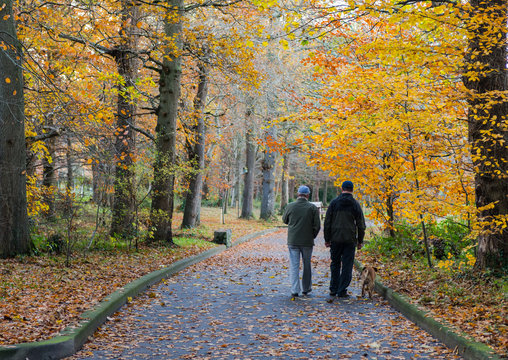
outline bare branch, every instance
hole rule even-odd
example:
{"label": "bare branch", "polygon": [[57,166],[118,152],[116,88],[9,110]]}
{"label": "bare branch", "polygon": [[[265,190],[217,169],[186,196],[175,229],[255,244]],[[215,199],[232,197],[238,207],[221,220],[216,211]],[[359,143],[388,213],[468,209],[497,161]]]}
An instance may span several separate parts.
{"label": "bare branch", "polygon": [[59,37],[79,43],[85,45],[89,46],[94,49],[100,52],[101,53],[109,55],[114,55],[115,51],[115,49],[111,49],[104,46],[92,43],[82,38],[77,37],[67,34],[59,34]]}
{"label": "bare branch", "polygon": [[208,7],[213,7],[218,8],[227,7],[241,2],[244,0],[234,0],[230,2],[223,2],[205,1],[204,3],[200,4],[196,4],[190,5],[186,7],[182,10],[186,11],[184,12],[191,11],[197,8]]}
{"label": "bare branch", "polygon": [[140,128],[136,126],[131,123],[128,122],[128,125],[134,130],[142,134],[148,138],[153,141],[155,141],[155,136],[150,133],[147,131]]}
{"label": "bare branch", "polygon": [[62,128],[58,128],[44,127],[44,129],[46,129],[50,130],[49,132],[41,134],[39,134],[35,136],[30,136],[25,138],[27,143],[31,143],[44,140],[58,136],[60,136],[62,132]]}

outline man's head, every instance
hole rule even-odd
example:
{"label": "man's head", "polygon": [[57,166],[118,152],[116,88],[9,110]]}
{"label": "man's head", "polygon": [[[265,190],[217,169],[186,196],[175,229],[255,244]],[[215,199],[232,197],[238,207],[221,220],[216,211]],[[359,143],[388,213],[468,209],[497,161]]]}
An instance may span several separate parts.
{"label": "man's head", "polygon": [[298,188],[298,197],[302,196],[305,197],[309,197],[310,193],[310,190],[308,186],[303,185]]}
{"label": "man's head", "polygon": [[348,180],[342,183],[342,190],[348,192],[353,192],[354,187],[352,182]]}

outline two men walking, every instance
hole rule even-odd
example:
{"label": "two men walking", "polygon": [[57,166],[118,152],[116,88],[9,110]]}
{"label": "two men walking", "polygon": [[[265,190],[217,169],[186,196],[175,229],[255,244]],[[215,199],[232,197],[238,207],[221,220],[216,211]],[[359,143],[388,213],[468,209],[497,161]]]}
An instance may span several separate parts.
{"label": "two men walking", "polygon": [[[353,197],[353,183],[345,180],[342,185],[342,193],[330,203],[326,213],[324,224],[324,232],[325,246],[329,247],[331,262],[330,267],[331,277],[329,291],[332,300],[335,296],[348,297],[347,289],[351,281],[356,248],[361,249],[363,242],[366,227],[363,212],[359,204]],[[287,206],[282,218],[284,223],[288,224],[288,244],[290,256],[290,271],[291,293],[293,297],[299,296],[300,288],[299,276],[300,254],[303,261],[302,287],[304,296],[312,290],[312,278],[310,261],[315,238],[320,230],[319,210],[307,200],[311,192],[307,186],[301,186],[298,190],[298,199]]]}

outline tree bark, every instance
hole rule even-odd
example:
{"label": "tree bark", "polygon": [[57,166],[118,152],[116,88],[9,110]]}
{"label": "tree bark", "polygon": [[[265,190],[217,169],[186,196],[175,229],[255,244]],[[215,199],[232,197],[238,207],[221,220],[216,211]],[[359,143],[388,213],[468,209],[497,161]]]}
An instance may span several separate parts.
{"label": "tree bark", "polygon": [[28,225],[26,191],[26,148],[24,126],[24,107],[22,61],[22,49],[17,37],[11,0],[3,1],[4,6],[0,8],[0,44],[4,45],[0,50],[0,114],[0,251],[0,258],[11,257],[20,254],[29,253],[30,247]]}
{"label": "tree bark", "polygon": [[66,164],[67,168],[66,187],[71,191],[72,191],[74,187],[74,173],[73,169],[72,152],[72,147],[71,140],[69,135],[67,135],[66,140],[67,144],[66,153]]}
{"label": "tree bark", "polygon": [[387,226],[385,230],[388,234],[389,236],[393,238],[395,237],[394,216],[394,196],[390,194],[386,196],[385,203],[387,214],[387,222],[388,220]]}
{"label": "tree bark", "polygon": [[[169,39],[174,39],[175,43],[165,45],[162,68],[160,72],[159,86],[160,102],[157,111],[156,142],[156,158],[154,166],[154,173],[152,203],[150,219],[151,219],[151,232],[149,240],[173,244],[172,231],[172,222],[174,195],[174,173],[176,134],[176,126],[181,80],[181,60],[180,53],[182,46],[181,36],[182,28],[181,20],[183,5],[183,0],[172,0],[168,2],[169,8],[164,28],[165,35]],[[172,45],[176,45],[176,50],[172,50]]]}
{"label": "tree bark", "polygon": [[[395,216],[394,209],[395,195],[393,191],[393,175],[385,175],[384,180],[384,193],[386,197],[385,202],[387,217],[387,225],[384,230],[390,237],[395,238]],[[387,152],[388,153],[383,154],[382,160],[383,158],[382,168],[385,174],[390,174],[390,167],[391,169],[390,160],[392,154]]]}
{"label": "tree bark", "polygon": [[508,230],[507,226],[508,208],[508,130],[506,126],[508,115],[507,86],[508,86],[506,37],[507,9],[505,0],[493,0],[489,1],[471,0],[470,29],[471,34],[467,58],[467,71],[464,77],[464,85],[472,91],[468,101],[469,109],[468,114],[469,136],[475,173],[475,188],[477,215],[481,230],[478,239],[476,268],[500,269],[508,263]]}
{"label": "tree bark", "polygon": [[[262,190],[262,200],[261,205],[260,218],[266,220],[270,219],[274,214],[275,197],[274,190],[274,186],[275,152],[271,151],[268,147],[264,152],[264,158],[262,162],[262,171],[263,175]],[[275,139],[275,127],[271,126],[267,131],[266,136]]]}
{"label": "tree bark", "polygon": [[289,173],[289,153],[285,152],[283,156],[282,174],[281,181],[281,193],[280,210],[280,214],[283,214],[284,210],[288,203],[289,195],[289,179],[288,181]]}
{"label": "tree bark", "polygon": [[134,234],[133,219],[135,200],[133,155],[135,146],[134,132],[131,126],[135,124],[136,105],[131,98],[130,89],[133,85],[138,71],[138,62],[133,53],[137,46],[136,26],[139,16],[139,8],[129,0],[122,0],[122,12],[120,32],[121,43],[112,53],[117,64],[118,73],[123,81],[118,86],[117,109],[115,139],[115,164],[114,195],[110,235],[115,236],[128,237]]}
{"label": "tree bark", "polygon": [[[56,150],[55,137],[51,137],[45,140],[45,145],[48,152],[42,161],[43,165],[43,177],[42,181],[43,193],[43,201],[48,207],[47,211],[44,214],[47,219],[54,219],[55,215],[55,195],[57,192],[57,184],[55,164],[56,158]],[[46,128],[52,128],[54,124],[53,115],[47,115],[46,124]]]}
{"label": "tree bark", "polygon": [[198,64],[199,74],[199,82],[196,96],[194,100],[194,117],[191,121],[195,122],[189,132],[195,137],[192,141],[187,140],[186,145],[189,160],[193,169],[188,179],[189,187],[187,193],[182,223],[180,228],[192,228],[199,224],[199,219],[201,206],[203,177],[205,154],[205,137],[206,129],[204,116],[204,112],[208,88],[208,74],[209,70],[207,65],[206,58]]}
{"label": "tree bark", "polygon": [[[245,219],[249,219],[253,217],[254,174],[255,170],[256,149],[253,137],[253,130],[250,125],[246,133],[246,163],[244,177],[244,181],[243,198],[241,215],[240,217]],[[248,122],[252,112],[250,108],[247,112],[247,120]]]}
{"label": "tree bark", "polygon": [[312,200],[311,201],[315,202],[319,202],[319,198],[320,178],[320,173],[318,168],[316,166],[315,170],[313,186],[311,197]]}
{"label": "tree bark", "polygon": [[65,202],[64,215],[69,216],[72,211],[72,199],[71,194],[73,190],[74,186],[74,177],[72,159],[72,148],[70,136],[67,133],[66,140],[66,164],[67,170],[66,183]]}
{"label": "tree bark", "polygon": [[107,155],[113,151],[110,147],[110,143],[104,139],[100,139],[100,151],[94,146],[89,150],[95,155],[92,161],[92,183],[93,199],[94,203],[99,204],[104,207],[108,207],[112,206],[111,192],[113,179],[113,168],[110,156]]}
{"label": "tree bark", "polygon": [[[228,189],[225,189],[223,192],[222,201],[223,215],[227,214],[228,212],[228,201],[229,193]],[[222,222],[224,225],[224,218],[223,216],[223,222]]]}
{"label": "tree bark", "polygon": [[240,141],[235,141],[235,154],[234,177],[234,185],[233,190],[231,196],[231,207],[237,207],[239,203],[239,194],[241,186],[241,177],[242,171],[241,160]]}
{"label": "tree bark", "polygon": [[326,177],[324,180],[323,197],[322,201],[323,207],[325,207],[327,206],[328,190],[328,180]]}
{"label": "tree bark", "polygon": [[[291,160],[288,161],[289,171],[289,175],[290,173],[288,184],[288,202],[290,202],[296,199],[296,174],[298,174],[298,172],[296,166],[296,161],[291,162]],[[289,154],[288,153],[289,159],[291,159],[291,155]]]}

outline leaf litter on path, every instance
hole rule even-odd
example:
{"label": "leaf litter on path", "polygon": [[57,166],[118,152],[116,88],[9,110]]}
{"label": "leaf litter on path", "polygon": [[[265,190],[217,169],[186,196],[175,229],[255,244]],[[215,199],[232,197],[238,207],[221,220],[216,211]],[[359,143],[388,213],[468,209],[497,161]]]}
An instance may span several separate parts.
{"label": "leaf litter on path", "polygon": [[396,312],[380,299],[371,300],[358,298],[360,290],[356,280],[351,283],[352,297],[328,303],[328,253],[324,246],[315,246],[313,258],[313,289],[310,296],[299,297],[291,302],[287,265],[288,261],[285,230],[275,234],[261,237],[230,249],[212,258],[183,270],[134,300],[113,317],[116,321],[107,322],[73,359],[99,359],[110,358],[133,359],[258,359],[272,357],[287,359],[457,359],[458,356]]}

